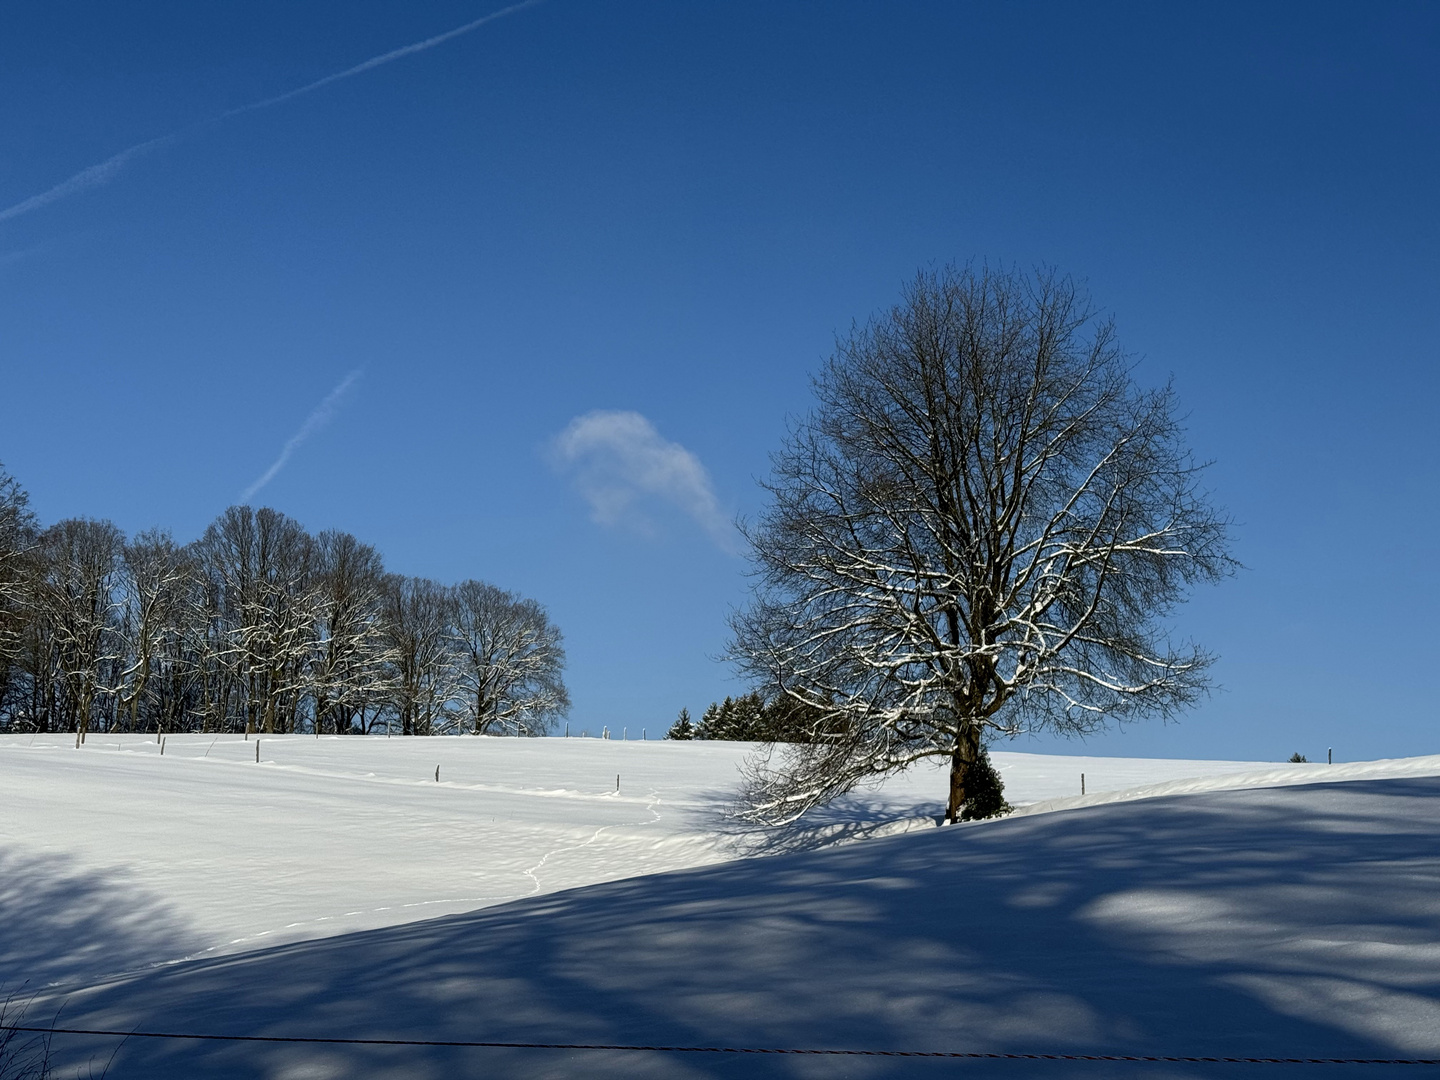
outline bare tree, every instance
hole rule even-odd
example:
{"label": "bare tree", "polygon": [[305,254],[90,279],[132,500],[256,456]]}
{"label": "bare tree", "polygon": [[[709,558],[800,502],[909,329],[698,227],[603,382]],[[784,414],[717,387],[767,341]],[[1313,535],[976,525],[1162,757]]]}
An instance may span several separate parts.
{"label": "bare tree", "polygon": [[[208,529],[198,546],[198,554],[210,578],[220,625],[214,641],[226,677],[220,686],[222,714],[228,717],[236,707],[243,710],[245,733],[292,730],[304,688],[305,669],[314,645],[316,608],[314,542],[298,523],[272,508],[229,507]],[[234,698],[236,706],[225,705]]]}
{"label": "bare tree", "polygon": [[390,662],[389,683],[392,705],[401,722],[403,735],[435,735],[449,726],[451,707],[459,695],[451,622],[452,599],[448,589],[430,579],[386,575],[383,593],[383,631]]}
{"label": "bare tree", "polygon": [[560,634],[541,605],[483,582],[468,580],[454,588],[454,634],[458,648],[460,678],[464,689],[462,726],[477,734],[500,732],[516,735],[540,735],[569,708],[569,696],[562,677],[565,656]]}
{"label": "bare tree", "polygon": [[[142,703],[156,688],[154,676],[163,663],[178,661],[177,638],[192,621],[189,610],[195,598],[196,567],[188,552],[177,545],[167,531],[151,530],[139,535],[123,546],[124,577],[121,591],[123,595],[120,629],[124,643],[126,666],[121,674],[121,714],[127,714],[130,730],[139,730]],[[159,709],[155,713],[157,731],[164,729],[164,719]]]}
{"label": "bare tree", "polygon": [[317,536],[317,593],[318,640],[309,682],[314,700],[316,734],[329,720],[335,733],[351,730],[357,716],[382,690],[387,655],[381,618],[381,603],[385,574],[379,552],[347,533],[328,531]]}
{"label": "bare tree", "polygon": [[243,710],[245,733],[250,734],[256,726],[259,682],[265,664],[261,651],[259,544],[254,516],[249,507],[231,507],[212,523],[195,546],[196,556],[207,576],[207,630],[203,661],[205,669],[206,725],[222,731],[232,716]]}
{"label": "bare tree", "polygon": [[33,550],[36,540],[34,518],[28,507],[28,496],[17,480],[0,465],[0,604],[7,607],[21,603],[25,574],[22,560]]}
{"label": "bare tree", "polygon": [[181,548],[162,530],[143,533],[130,542],[110,523],[72,518],[39,533],[20,485],[0,469],[0,726],[75,731],[78,746],[95,723],[110,729],[272,732],[371,730],[398,717],[405,734],[500,731],[536,735],[568,707],[560,635],[538,604],[474,581],[454,590],[429,580],[386,575],[378,552],[347,533],[327,532],[313,539],[299,523],[270,508],[230,507],[192,545]]}
{"label": "bare tree", "polygon": [[787,821],[865,780],[938,755],[951,763],[946,819],[954,821],[970,794],[967,777],[985,742],[1028,729],[1091,733],[1112,720],[1174,713],[1206,691],[1209,655],[1193,645],[1172,643],[1166,621],[1194,584],[1217,580],[1230,571],[1226,520],[1210,503],[1182,437],[1170,388],[1139,390],[1109,321],[1100,319],[1071,280],[1053,274],[949,269],[917,276],[896,307],[843,339],[814,383],[817,404],[773,459],[770,507],[746,531],[758,580],[752,605],[734,617],[731,657],[767,691],[815,708],[832,732],[815,744],[776,750],[752,764],[747,813],[758,820]]}
{"label": "bare tree", "polygon": [[98,699],[106,688],[103,675],[107,662],[117,658],[115,585],[120,571],[123,536],[111,522],[86,519],[66,519],[45,530],[40,539],[43,569],[38,589],[40,615],[48,626],[63,695],[62,706],[74,726],[77,748],[84,742]]}
{"label": "bare tree", "polygon": [[36,541],[35,520],[28,507],[28,496],[17,480],[0,465],[0,716],[11,716],[8,707],[18,692],[21,670],[20,663],[27,624],[30,615],[28,602],[33,581],[33,557]]}
{"label": "bare tree", "polygon": [[152,721],[157,732],[188,730],[197,723],[202,727],[211,710],[206,694],[207,665],[211,628],[210,585],[195,559],[193,545],[181,550],[184,572],[177,582],[173,603],[164,607],[164,621],[157,636],[151,675],[146,692],[140,699],[141,708],[150,710],[151,716],[138,719],[142,730],[148,730]]}
{"label": "bare tree", "polygon": [[314,541],[299,523],[272,509],[263,508],[255,513],[261,543],[262,569],[260,594],[264,644],[267,665],[262,729],[268,734],[296,730],[304,692],[308,664],[314,653],[318,603]]}

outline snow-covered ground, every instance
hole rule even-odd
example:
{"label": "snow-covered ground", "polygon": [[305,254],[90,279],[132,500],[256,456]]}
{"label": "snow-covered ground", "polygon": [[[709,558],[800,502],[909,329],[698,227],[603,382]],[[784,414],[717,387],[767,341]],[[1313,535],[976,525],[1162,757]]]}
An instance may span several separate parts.
{"label": "snow-covered ground", "polygon": [[[80,751],[62,736],[0,736],[0,904],[11,917],[0,916],[0,971],[23,974],[32,984],[83,979],[158,963],[413,921],[598,882],[724,861],[752,851],[806,847],[932,824],[946,788],[941,766],[922,768],[843,801],[802,826],[777,836],[736,830],[723,819],[751,744],[649,740],[458,738],[421,739],[269,737],[250,742],[234,736],[170,736],[162,758],[153,738],[92,736]],[[1255,763],[1076,758],[1001,753],[994,756],[1013,802],[1029,803],[1079,791],[1081,771],[1092,794],[1184,777],[1234,773]]]}
{"label": "snow-covered ground", "polygon": [[[172,737],[162,759],[152,742],[94,739],[80,752],[58,739],[0,738],[0,979],[66,983],[64,1026],[317,1037],[1182,1055],[1440,1057],[1440,757],[1333,767],[994,754],[1013,802],[1066,810],[942,830],[929,826],[944,789],[940,770],[920,770],[848,799],[810,825],[760,842],[723,822],[746,745],[573,739],[262,739],[258,766],[252,742]],[[285,1044],[221,1044],[132,1039],[117,1057],[110,1080],[132,1077],[833,1076],[950,1076],[955,1061]],[[1127,1064],[1123,1076],[1219,1076],[1224,1066]],[[108,1054],[115,1041],[72,1039],[61,1047],[68,1063]],[[967,1062],[964,1069],[1014,1077],[1060,1066]],[[1120,1075],[1118,1063],[1068,1064],[1064,1075]],[[909,829],[914,832],[816,851],[837,841]],[[737,859],[758,849],[778,858]]]}

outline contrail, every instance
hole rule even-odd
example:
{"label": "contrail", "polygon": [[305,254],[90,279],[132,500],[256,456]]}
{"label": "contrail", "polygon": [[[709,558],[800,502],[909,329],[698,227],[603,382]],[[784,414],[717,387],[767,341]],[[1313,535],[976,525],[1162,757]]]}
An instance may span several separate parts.
{"label": "contrail", "polygon": [[103,162],[85,169],[63,182],[46,191],[26,199],[0,212],[0,221],[4,221],[30,212],[72,195],[107,183],[129,162],[149,151],[173,141],[179,137],[178,133],[157,138],[138,144],[120,152]]}
{"label": "contrail", "polygon": [[310,414],[299,429],[284,446],[279,456],[266,472],[243,492],[237,501],[242,505],[248,504],[253,496],[276,476],[286,464],[293,453],[308,437],[321,428],[331,419],[340,400],[362,373],[361,368],[350,372],[322,401]]}
{"label": "contrail", "polygon": [[279,104],[333,83],[386,64],[400,58],[430,49],[442,43],[470,32],[486,24],[537,4],[542,0],[524,0],[451,30],[419,42],[404,46],[365,61],[341,72],[329,75],[291,91],[226,111],[214,119],[220,120]]}
{"label": "contrail", "polygon": [[26,248],[0,252],[0,269],[21,261],[44,249],[46,245],[42,244]]}
{"label": "contrail", "polygon": [[486,24],[540,3],[542,0],[523,0],[439,35],[388,52],[290,91],[234,108],[170,134],[143,142],[122,151],[100,163],[89,167],[51,188],[0,211],[0,222],[23,215],[70,196],[108,183],[129,163],[145,153],[199,130],[235,116],[273,106],[404,57],[427,50],[447,41],[468,33]]}

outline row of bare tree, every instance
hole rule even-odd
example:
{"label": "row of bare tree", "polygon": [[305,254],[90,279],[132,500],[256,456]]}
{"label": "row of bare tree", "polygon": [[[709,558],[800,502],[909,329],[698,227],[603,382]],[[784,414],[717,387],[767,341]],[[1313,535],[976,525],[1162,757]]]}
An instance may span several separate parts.
{"label": "row of bare tree", "polygon": [[125,731],[206,731],[435,734],[541,734],[569,708],[561,634],[538,603],[474,579],[455,586],[385,572],[379,552],[347,533],[328,531],[312,536],[298,522],[271,508],[230,507],[192,545],[180,546],[165,532],[149,531],[128,539],[111,522],[77,518],[39,528],[20,485],[0,468],[0,730],[17,731]]}

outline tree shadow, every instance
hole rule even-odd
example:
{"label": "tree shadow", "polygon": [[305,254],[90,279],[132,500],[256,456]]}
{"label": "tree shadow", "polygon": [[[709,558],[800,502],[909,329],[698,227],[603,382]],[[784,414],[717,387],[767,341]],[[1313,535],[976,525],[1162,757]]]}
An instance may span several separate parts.
{"label": "tree shadow", "polygon": [[[77,1026],[292,1036],[1035,1053],[1269,1057],[1440,1057],[1440,779],[1359,782],[1157,799],[960,827],[598,885],[456,916],[151,971],[72,994],[67,1012]],[[1261,1066],[1170,1062],[1037,1062],[493,1049],[276,1045],[131,1040],[117,1059],[110,1078],[455,1077],[879,1077],[1000,1076],[1252,1077]],[[1388,1075],[1382,1066],[1336,1066],[1326,1076]]]}
{"label": "tree shadow", "polygon": [[811,811],[797,821],[778,826],[761,825],[739,817],[733,791],[702,792],[705,807],[691,811],[691,822],[696,829],[719,837],[721,844],[737,857],[759,857],[815,851],[839,845],[936,827],[943,819],[939,816],[918,813],[914,804],[886,801],[879,794],[863,791],[845,795]]}
{"label": "tree shadow", "polygon": [[24,985],[27,993],[48,985],[89,982],[113,973],[130,971],[177,959],[202,946],[184,915],[167,900],[134,884],[123,866],[100,872],[82,869],[70,855],[38,853],[14,847],[0,847],[0,980],[12,991]]}

